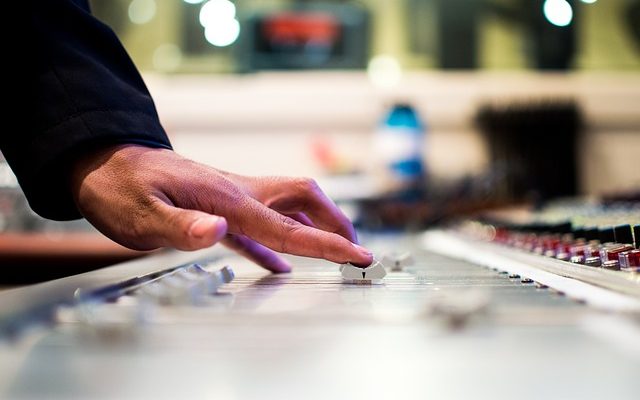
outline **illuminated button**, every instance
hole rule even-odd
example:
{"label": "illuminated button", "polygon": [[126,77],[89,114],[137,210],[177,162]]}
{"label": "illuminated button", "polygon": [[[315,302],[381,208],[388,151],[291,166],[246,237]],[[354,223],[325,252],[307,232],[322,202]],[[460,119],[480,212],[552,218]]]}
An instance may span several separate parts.
{"label": "illuminated button", "polygon": [[533,250],[534,253],[542,255],[553,256],[555,255],[555,249],[558,244],[560,244],[560,239],[555,235],[544,235],[538,240],[536,245]]}
{"label": "illuminated button", "polygon": [[632,251],[623,252],[619,254],[619,261],[620,269],[624,271],[635,272],[640,272],[640,250],[630,250]]}
{"label": "illuminated button", "polygon": [[633,246],[629,245],[621,244],[613,244],[604,246],[600,250],[600,257],[603,263],[607,261],[618,261],[618,255],[623,252],[633,250]]}
{"label": "illuminated button", "polygon": [[579,256],[584,258],[586,245],[584,244],[580,244],[571,247],[570,252],[571,257],[574,257]]}
{"label": "illuminated button", "polygon": [[579,245],[571,247],[571,251],[570,252],[571,256],[580,256],[584,258],[595,256],[599,256],[599,245],[595,244],[596,243],[590,242],[592,243]]}
{"label": "illuminated button", "polygon": [[570,259],[571,255],[571,243],[565,242],[561,242],[556,248],[554,253],[549,255],[552,257],[556,256],[555,257],[560,260],[566,261]]}

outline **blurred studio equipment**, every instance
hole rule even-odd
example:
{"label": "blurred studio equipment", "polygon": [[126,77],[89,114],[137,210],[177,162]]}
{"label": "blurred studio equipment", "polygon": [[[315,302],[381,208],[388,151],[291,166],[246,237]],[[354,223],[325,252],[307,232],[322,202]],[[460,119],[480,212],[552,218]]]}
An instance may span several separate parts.
{"label": "blurred studio equipment", "polygon": [[502,196],[509,199],[520,199],[527,197],[537,200],[543,200],[565,196],[577,195],[577,167],[576,146],[583,124],[581,111],[573,100],[555,100],[535,103],[512,103],[505,105],[488,105],[481,107],[477,114],[476,121],[479,128],[487,139],[491,160],[491,170],[500,172],[504,178],[502,183],[498,188]]}
{"label": "blurred studio equipment", "polygon": [[440,67],[444,69],[473,69],[478,67],[478,26],[480,19],[481,1],[475,0],[439,0],[437,4],[438,25],[438,46]]}
{"label": "blurred studio equipment", "polygon": [[426,127],[414,107],[406,103],[395,103],[387,112],[373,136],[372,152],[369,158],[370,168],[369,172],[376,186],[377,195],[360,201],[359,206],[360,215],[355,224],[364,229],[375,230],[416,229],[422,225],[429,211],[427,195],[427,172],[423,155]]}
{"label": "blurred studio equipment", "polygon": [[640,0],[631,0],[627,2],[625,17],[627,23],[628,29],[634,41],[636,49],[640,54]]}
{"label": "blurred studio equipment", "polygon": [[[476,69],[479,65],[479,47],[480,27],[483,19],[487,16],[495,16],[513,25],[522,31],[525,38],[524,51],[531,67],[542,70],[567,70],[571,68],[576,50],[576,37],[578,5],[575,0],[545,0],[541,1],[515,0],[508,2],[493,0],[437,0],[436,14],[439,66],[444,69]],[[428,11],[427,1],[413,0],[417,12],[423,14]]]}
{"label": "blurred studio equipment", "polygon": [[569,70],[572,66],[576,51],[576,38],[578,2],[573,0],[545,0],[541,1],[521,0],[509,2],[509,5],[499,1],[487,1],[487,11],[520,27],[524,32],[526,40],[525,45],[525,51],[531,67],[541,70]]}
{"label": "blurred studio equipment", "polygon": [[365,68],[368,59],[369,47],[369,15],[366,9],[355,3],[296,2],[289,8],[277,11],[257,12],[247,18],[237,55],[240,69],[247,72],[259,70],[320,69],[344,69]]}

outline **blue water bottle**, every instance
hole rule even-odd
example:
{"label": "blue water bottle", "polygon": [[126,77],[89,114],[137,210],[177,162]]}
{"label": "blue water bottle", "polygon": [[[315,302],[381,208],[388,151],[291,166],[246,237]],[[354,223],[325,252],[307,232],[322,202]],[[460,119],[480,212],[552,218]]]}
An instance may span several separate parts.
{"label": "blue water bottle", "polygon": [[376,158],[378,167],[376,173],[383,190],[389,192],[396,192],[418,187],[424,185],[425,169],[422,153],[426,128],[413,108],[406,104],[396,104],[385,117],[376,133],[374,141],[374,154]]}

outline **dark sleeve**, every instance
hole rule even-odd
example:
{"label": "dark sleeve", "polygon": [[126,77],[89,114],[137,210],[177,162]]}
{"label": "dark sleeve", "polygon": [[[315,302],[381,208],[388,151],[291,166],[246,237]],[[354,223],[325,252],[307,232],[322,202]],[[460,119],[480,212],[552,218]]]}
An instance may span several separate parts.
{"label": "dark sleeve", "polygon": [[153,101],[139,73],[112,30],[91,15],[86,0],[37,0],[25,2],[30,4],[24,10],[29,33],[23,51],[18,59],[15,77],[20,88],[14,101],[22,109],[14,131],[0,133],[0,149],[15,173],[32,209],[43,217],[60,220],[80,218],[69,188],[70,165],[81,156],[105,146],[127,143],[134,143],[154,147],[172,148],[159,120]]}

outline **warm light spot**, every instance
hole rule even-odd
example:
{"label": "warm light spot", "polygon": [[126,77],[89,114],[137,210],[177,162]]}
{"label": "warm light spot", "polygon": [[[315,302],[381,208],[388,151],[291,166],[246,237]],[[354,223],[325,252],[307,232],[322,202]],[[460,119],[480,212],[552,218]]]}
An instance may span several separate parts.
{"label": "warm light spot", "polygon": [[152,20],[156,13],[157,8],[155,0],[133,0],[130,4],[128,10],[128,16],[132,23],[139,24],[144,24]]}
{"label": "warm light spot", "polygon": [[386,55],[378,55],[371,59],[368,65],[367,72],[370,79],[375,86],[386,88],[395,87],[400,81],[402,76],[402,72],[400,64],[394,57]]}

